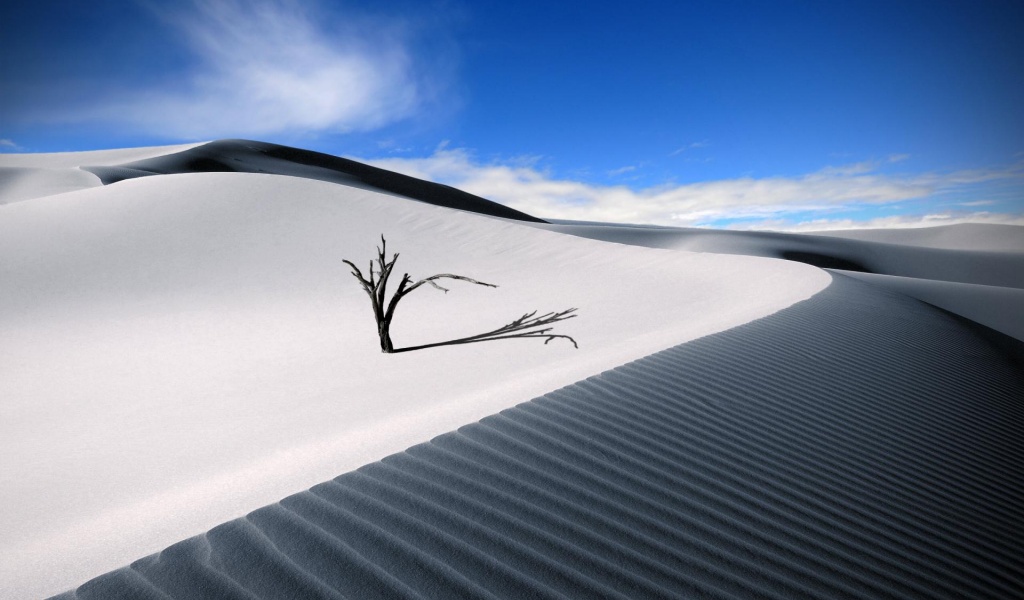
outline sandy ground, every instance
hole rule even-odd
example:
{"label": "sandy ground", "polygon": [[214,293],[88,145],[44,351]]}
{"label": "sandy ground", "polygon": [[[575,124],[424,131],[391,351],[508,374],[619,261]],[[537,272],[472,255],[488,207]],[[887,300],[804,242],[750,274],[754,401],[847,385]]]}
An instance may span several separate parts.
{"label": "sandy ground", "polygon": [[[825,288],[830,276],[815,268],[787,261],[617,246],[534,229],[519,224],[330,183],[275,175],[205,173],[144,178],[0,206],[0,267],[8,284],[0,298],[0,359],[7,372],[0,382],[4,431],[0,436],[3,588],[13,597],[53,593],[318,482],[540,394],[658,350],[768,315]],[[425,288],[403,302],[393,329],[397,345],[428,343],[492,329],[528,311],[578,307],[580,316],[557,326],[581,344],[516,340],[384,356],[379,351],[368,300],[340,260],[369,261],[381,232],[400,255],[399,270],[421,276],[447,271],[498,284],[498,289],[453,283],[448,294]]]}
{"label": "sandy ground", "polygon": [[912,298],[837,274],[826,290],[773,315],[642,358],[493,415],[259,509],[83,585],[61,600],[99,600],[112,597],[535,598],[799,598],[1018,597],[1024,581],[1024,441],[1021,437],[1024,370],[974,325]]}

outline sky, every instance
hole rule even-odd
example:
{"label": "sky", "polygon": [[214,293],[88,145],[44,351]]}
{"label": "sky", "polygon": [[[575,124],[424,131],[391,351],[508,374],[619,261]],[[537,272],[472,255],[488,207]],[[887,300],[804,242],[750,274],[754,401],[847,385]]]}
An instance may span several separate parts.
{"label": "sky", "polygon": [[52,152],[160,145],[225,138],[259,139],[339,155],[451,185],[547,219],[790,231],[867,227],[906,227],[973,222],[1024,224],[1024,3],[1017,0],[682,1],[584,2],[457,0],[298,1],[294,0],[98,0],[5,3],[0,12],[0,152]]}

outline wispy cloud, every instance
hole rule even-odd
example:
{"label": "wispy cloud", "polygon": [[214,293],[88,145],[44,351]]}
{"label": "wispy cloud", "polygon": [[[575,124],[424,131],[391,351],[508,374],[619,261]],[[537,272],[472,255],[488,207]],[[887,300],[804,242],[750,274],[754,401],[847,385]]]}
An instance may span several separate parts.
{"label": "wispy cloud", "polygon": [[706,147],[710,145],[707,140],[702,140],[704,141],[699,141],[690,143],[677,149],[669,154],[670,157],[679,155],[689,150],[697,149]]}
{"label": "wispy cloud", "polygon": [[637,170],[637,166],[633,165],[628,165],[616,169],[610,170],[608,173],[609,176],[615,176],[622,175],[627,173],[632,172]]}
{"label": "wispy cloud", "polygon": [[121,90],[105,99],[101,106],[72,112],[81,121],[105,121],[163,135],[190,138],[261,135],[279,133],[367,131],[413,115],[433,91],[424,74],[430,69],[418,65],[400,22],[347,14],[343,23],[317,12],[314,4],[286,0],[194,0],[170,9],[157,9],[195,59],[195,66],[182,77],[140,90]]}
{"label": "wispy cloud", "polygon": [[880,217],[862,220],[848,219],[816,219],[794,222],[782,220],[767,220],[755,223],[749,223],[727,226],[726,229],[745,230],[768,230],[788,232],[803,232],[890,228],[916,228],[969,223],[982,223],[1020,225],[1024,226],[1024,215],[1016,214],[980,212],[970,213],[933,213],[922,215],[907,215]]}
{"label": "wispy cloud", "polygon": [[7,149],[16,150],[20,149],[19,145],[12,140],[8,139],[0,139],[0,149]]}
{"label": "wispy cloud", "polygon": [[732,219],[761,220],[768,222],[811,211],[835,212],[870,206],[886,206],[905,201],[926,199],[941,194],[970,191],[972,186],[998,180],[1024,182],[1024,164],[998,169],[967,170],[945,173],[885,174],[877,172],[879,164],[872,162],[825,168],[805,175],[793,177],[740,178],[633,189],[623,185],[606,186],[558,178],[529,166],[500,163],[480,163],[468,150],[443,147],[427,158],[398,158],[367,161],[382,167],[426,179],[445,183],[543,218],[685,226],[701,226]]}

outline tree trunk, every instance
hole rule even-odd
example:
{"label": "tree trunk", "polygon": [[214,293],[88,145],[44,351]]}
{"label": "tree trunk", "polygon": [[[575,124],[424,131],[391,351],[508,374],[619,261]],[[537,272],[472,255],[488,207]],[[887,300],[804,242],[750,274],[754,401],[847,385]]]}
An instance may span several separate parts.
{"label": "tree trunk", "polygon": [[380,340],[382,353],[394,353],[394,347],[390,335],[390,322],[386,321],[378,322],[378,329]]}

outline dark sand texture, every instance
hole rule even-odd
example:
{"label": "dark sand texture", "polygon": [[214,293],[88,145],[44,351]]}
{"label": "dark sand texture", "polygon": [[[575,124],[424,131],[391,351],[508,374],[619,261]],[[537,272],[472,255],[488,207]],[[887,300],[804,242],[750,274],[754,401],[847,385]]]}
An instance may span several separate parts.
{"label": "dark sand texture", "polygon": [[981,285],[863,273],[840,271],[844,275],[864,281],[876,286],[913,297],[954,313],[1024,342],[1024,289]]}
{"label": "dark sand texture", "polygon": [[1024,597],[1024,373],[966,322],[908,297],[837,275],[829,289],[775,315],[670,349],[571,385],[317,486],[93,580],[59,597],[70,599],[165,598],[800,598],[1001,598]]}
{"label": "dark sand texture", "polygon": [[540,219],[491,201],[448,186],[418,179],[350,160],[312,151],[256,141],[227,139],[215,141],[181,152],[114,166],[81,167],[96,175],[107,185],[126,179],[150,175],[207,172],[237,172],[262,173],[302,177],[390,193],[435,205],[528,222],[545,222]]}

